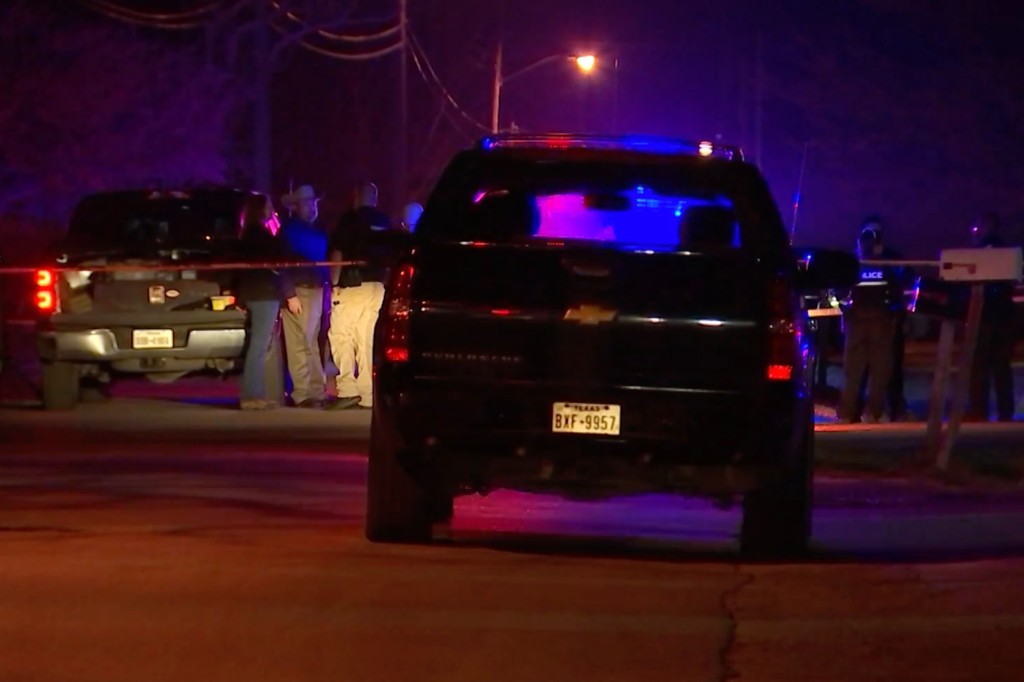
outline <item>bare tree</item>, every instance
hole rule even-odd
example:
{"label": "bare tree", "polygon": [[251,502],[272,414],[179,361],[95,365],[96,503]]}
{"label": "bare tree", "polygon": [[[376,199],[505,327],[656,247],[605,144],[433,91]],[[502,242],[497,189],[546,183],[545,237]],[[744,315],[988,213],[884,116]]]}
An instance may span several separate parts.
{"label": "bare tree", "polygon": [[98,21],[65,18],[47,3],[16,0],[0,17],[0,79],[6,86],[0,109],[0,216],[22,215],[42,220],[62,220],[78,197],[87,192],[157,183],[212,182],[224,180],[226,164],[224,144],[226,127],[233,105],[229,80],[221,71],[204,63],[201,55],[172,44],[139,40],[124,26]]}

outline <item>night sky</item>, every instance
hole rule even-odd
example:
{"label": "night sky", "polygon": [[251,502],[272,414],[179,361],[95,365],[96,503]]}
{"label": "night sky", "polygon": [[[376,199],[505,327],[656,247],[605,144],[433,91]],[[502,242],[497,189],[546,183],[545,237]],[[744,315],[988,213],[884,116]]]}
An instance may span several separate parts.
{"label": "night sky", "polygon": [[[448,156],[483,133],[477,125],[489,123],[494,52],[499,35],[504,37],[506,74],[552,54],[592,52],[600,57],[597,72],[584,78],[567,62],[553,62],[506,83],[502,99],[502,123],[526,130],[645,133],[727,141],[744,146],[747,157],[760,163],[790,224],[802,160],[804,169],[796,242],[851,247],[858,223],[867,213],[880,212],[889,225],[889,243],[912,255],[931,256],[941,246],[963,245],[969,220],[981,209],[1001,211],[1010,237],[1019,240],[1024,217],[1024,170],[1014,157],[1024,146],[1024,50],[1018,35],[1024,16],[1010,3],[859,0],[816,2],[629,0],[507,0],[503,18],[497,0],[409,0],[411,29],[439,79],[428,84],[413,64],[409,68],[409,197],[422,200]],[[398,90],[398,54],[376,60],[340,61],[294,46],[279,53],[273,79],[273,190],[278,195],[291,183],[311,182],[329,195],[323,206],[328,219],[344,207],[349,185],[365,177],[379,182],[385,203],[394,204]],[[71,1],[43,2],[30,5],[52,6],[75,26],[110,26],[167,49],[203,49],[204,30],[170,31],[129,27]],[[353,32],[387,26],[397,0],[294,0],[291,4],[328,12],[347,9]],[[225,136],[226,180],[245,185],[250,113],[243,105]],[[123,2],[141,11],[199,7],[206,1]],[[247,80],[248,59],[233,64],[235,81],[226,92]],[[20,172],[10,153],[1,152],[7,177]],[[442,103],[439,82],[458,103],[460,111]],[[0,210],[32,212],[8,201]],[[1,68],[14,69],[9,50]],[[252,45],[248,37],[241,41],[243,56]],[[81,115],[87,115],[89,101],[81,101]],[[133,145],[143,144],[124,130]]]}

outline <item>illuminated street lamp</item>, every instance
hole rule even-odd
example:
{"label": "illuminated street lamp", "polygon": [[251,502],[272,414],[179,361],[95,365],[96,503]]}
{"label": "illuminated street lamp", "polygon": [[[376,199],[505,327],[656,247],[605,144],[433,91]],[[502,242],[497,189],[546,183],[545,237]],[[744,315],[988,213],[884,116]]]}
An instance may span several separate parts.
{"label": "illuminated street lamp", "polygon": [[574,55],[556,54],[543,58],[509,74],[503,73],[503,45],[499,42],[496,57],[493,84],[491,122],[491,131],[496,134],[499,130],[500,107],[502,87],[507,82],[547,64],[562,60],[567,60],[573,62],[582,74],[590,74],[596,66],[597,58],[594,54]]}
{"label": "illuminated street lamp", "polygon": [[591,54],[581,55],[575,57],[575,62],[580,71],[588,75],[596,67],[596,56]]}

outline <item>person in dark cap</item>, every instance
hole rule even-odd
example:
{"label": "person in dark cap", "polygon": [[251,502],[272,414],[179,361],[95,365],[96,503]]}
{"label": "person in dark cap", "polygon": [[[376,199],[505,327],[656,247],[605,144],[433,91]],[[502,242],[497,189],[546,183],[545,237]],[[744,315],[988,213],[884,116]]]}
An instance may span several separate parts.
{"label": "person in dark cap", "polygon": [[[893,345],[892,370],[887,392],[887,406],[889,418],[893,422],[914,420],[915,416],[909,409],[905,394],[905,372],[904,368],[906,329],[908,318],[905,305],[894,306],[894,311],[898,317]],[[876,234],[881,245],[880,249],[876,246],[871,259],[894,261],[903,259],[903,255],[885,243],[882,217],[877,214],[871,214],[861,223],[861,231],[869,230]],[[890,266],[891,273],[895,276],[901,291],[913,285],[914,273],[908,267]],[[860,406],[863,410],[867,377],[861,383],[860,396]],[[897,292],[893,291],[894,302],[897,299]]]}
{"label": "person in dark cap", "polygon": [[[891,266],[862,263],[860,280],[851,293],[849,305],[844,315],[846,339],[844,351],[844,368],[845,380],[840,403],[839,416],[841,422],[853,423],[861,420],[862,383],[867,375],[867,395],[864,404],[864,421],[875,423],[891,420],[885,409],[889,398],[897,345],[897,327],[903,323],[902,313],[904,309],[902,287],[902,278],[898,269]],[[862,223],[858,238],[857,254],[861,260],[883,260],[886,254],[880,220],[877,216],[871,216]]]}

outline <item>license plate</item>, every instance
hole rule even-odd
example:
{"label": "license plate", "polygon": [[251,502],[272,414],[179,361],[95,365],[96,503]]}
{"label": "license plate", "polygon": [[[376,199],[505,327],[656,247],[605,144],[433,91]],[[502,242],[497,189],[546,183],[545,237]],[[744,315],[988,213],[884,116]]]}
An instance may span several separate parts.
{"label": "license plate", "polygon": [[559,402],[553,404],[552,419],[552,431],[558,433],[571,433],[601,435],[618,435],[620,431],[620,421],[621,409],[619,405]]}
{"label": "license plate", "polygon": [[168,349],[173,348],[173,331],[168,329],[164,330],[138,329],[132,331],[132,346],[136,349]]}

